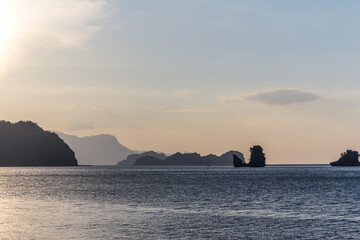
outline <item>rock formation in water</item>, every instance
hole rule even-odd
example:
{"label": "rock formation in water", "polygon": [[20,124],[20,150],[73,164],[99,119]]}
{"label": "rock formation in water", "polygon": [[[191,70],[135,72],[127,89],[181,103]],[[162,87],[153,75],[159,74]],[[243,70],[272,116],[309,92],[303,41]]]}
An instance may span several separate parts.
{"label": "rock formation in water", "polygon": [[346,152],[342,153],[340,158],[339,159],[339,160],[330,163],[331,166],[360,166],[359,158],[359,154],[357,151],[347,150]]}
{"label": "rock formation in water", "polygon": [[0,121],[0,166],[77,166],[78,164],[73,151],[57,134],[47,131],[45,131],[35,123],[28,121],[22,121],[15,123],[4,121]]}
{"label": "rock formation in water", "polygon": [[238,156],[234,154],[233,157],[233,163],[234,167],[245,167],[246,165],[245,161],[244,160],[239,158]]}
{"label": "rock formation in water", "polygon": [[245,161],[244,160],[239,158],[235,153],[233,156],[233,163],[234,167],[265,167],[266,165],[265,160],[266,162],[266,158],[264,152],[263,154],[263,149],[261,146],[257,145],[256,145],[251,148],[250,149],[251,154],[249,163],[245,163]]}
{"label": "rock formation in water", "polygon": [[239,157],[242,161],[244,161],[244,157],[242,153],[238,151],[228,151],[220,156],[214,155],[213,154],[205,156],[207,158],[210,160],[211,160],[213,166],[232,166],[233,164],[233,155],[235,155]]}
{"label": "rock formation in water", "polygon": [[119,143],[115,136],[106,134],[82,137],[78,137],[73,135],[68,135],[63,133],[57,132],[57,133],[75,152],[76,157],[80,165],[115,165],[121,160],[126,158],[129,154],[133,154],[134,152],[128,148],[124,146]]}
{"label": "rock formation in water", "polygon": [[250,160],[248,164],[248,166],[253,167],[265,167],[266,165],[265,160],[266,162],[266,158],[264,152],[263,154],[263,149],[261,146],[257,145],[256,145],[251,148],[250,149],[251,155]]}

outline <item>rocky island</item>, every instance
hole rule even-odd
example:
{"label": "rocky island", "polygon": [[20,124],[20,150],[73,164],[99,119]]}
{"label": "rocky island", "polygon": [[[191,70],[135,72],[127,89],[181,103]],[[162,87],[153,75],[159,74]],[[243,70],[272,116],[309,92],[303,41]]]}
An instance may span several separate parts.
{"label": "rocky island", "polygon": [[357,151],[347,150],[346,152],[342,153],[339,159],[339,160],[330,163],[331,166],[360,166],[359,158],[359,154]]}
{"label": "rocky island", "polygon": [[234,167],[265,167],[266,165],[265,160],[266,162],[266,158],[264,152],[263,154],[263,149],[260,145],[256,145],[251,148],[250,149],[251,155],[249,163],[247,163],[242,159],[238,157],[238,156],[234,154],[233,157],[233,163]]}
{"label": "rocky island", "polygon": [[13,123],[5,121],[0,121],[0,166],[77,166],[78,164],[73,151],[57,134],[44,130],[35,123],[28,121],[20,121],[16,123]]}
{"label": "rocky island", "polygon": [[219,156],[212,154],[202,156],[198,153],[180,153],[178,152],[169,156],[167,156],[161,153],[156,153],[152,151],[139,154],[135,155],[129,155],[128,158],[117,164],[120,165],[131,164],[135,166],[153,165],[160,166],[232,166],[232,155],[236,154],[241,159],[243,159],[243,153],[236,151],[230,151],[223,154]]}
{"label": "rocky island", "polygon": [[[135,164],[133,163],[138,162],[135,165],[156,165],[158,164],[153,164],[156,162],[158,163],[161,162],[157,160],[163,160],[167,158],[167,156],[166,155],[162,153],[158,153],[154,151],[147,151],[147,152],[132,154],[128,155],[127,158],[117,163],[118,166],[130,166]],[[138,161],[137,160],[141,158],[143,159],[140,161],[136,162]],[[145,161],[148,159],[151,161],[149,162]],[[149,157],[150,157],[152,158],[148,158]]]}

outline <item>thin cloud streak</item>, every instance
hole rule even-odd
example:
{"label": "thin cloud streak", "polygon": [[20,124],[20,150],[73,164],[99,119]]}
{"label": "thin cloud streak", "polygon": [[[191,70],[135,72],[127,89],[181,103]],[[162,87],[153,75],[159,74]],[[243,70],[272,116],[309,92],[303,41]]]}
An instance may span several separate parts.
{"label": "thin cloud streak", "polygon": [[315,93],[310,92],[299,89],[276,89],[273,90],[262,92],[252,94],[242,95],[233,96],[225,99],[225,103],[234,103],[243,101],[247,100],[259,102],[269,105],[287,105],[291,104],[300,103],[312,102],[321,99],[321,96]]}

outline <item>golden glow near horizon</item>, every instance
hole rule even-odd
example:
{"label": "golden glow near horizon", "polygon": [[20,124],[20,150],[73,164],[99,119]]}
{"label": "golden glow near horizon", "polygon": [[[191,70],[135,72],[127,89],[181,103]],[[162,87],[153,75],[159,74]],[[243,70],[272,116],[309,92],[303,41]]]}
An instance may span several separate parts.
{"label": "golden glow near horizon", "polygon": [[150,5],[146,1],[76,0],[0,0],[0,119],[12,121],[31,120],[38,123],[43,128],[80,136],[107,133],[115,135],[121,144],[133,149],[172,152],[196,151],[203,154],[214,153],[219,154],[232,149],[247,153],[250,146],[257,144],[263,145],[270,163],[325,163],[336,159],[339,153],[349,148],[360,150],[358,138],[360,113],[356,111],[360,105],[360,74],[358,70],[360,34],[355,30],[360,19],[360,4],[338,1],[328,5],[325,1],[265,1],[261,3],[250,1],[152,1]]}

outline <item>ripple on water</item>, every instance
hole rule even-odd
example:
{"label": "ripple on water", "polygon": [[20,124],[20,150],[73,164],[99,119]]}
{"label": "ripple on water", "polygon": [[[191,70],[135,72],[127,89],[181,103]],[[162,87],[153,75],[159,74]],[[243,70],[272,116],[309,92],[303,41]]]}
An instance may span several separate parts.
{"label": "ripple on water", "polygon": [[355,239],[359,236],[360,212],[360,168],[303,167],[271,167],[259,169],[235,169],[230,167],[150,168],[83,167],[75,168],[0,168],[0,236],[10,239],[28,238],[39,239],[183,239],[286,239],[291,238],[314,239]]}

